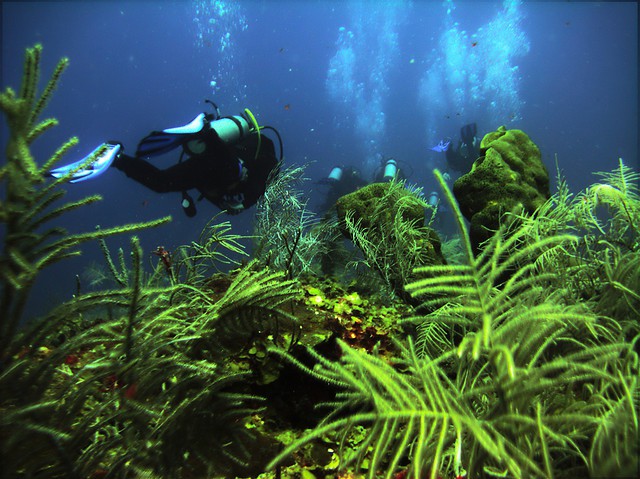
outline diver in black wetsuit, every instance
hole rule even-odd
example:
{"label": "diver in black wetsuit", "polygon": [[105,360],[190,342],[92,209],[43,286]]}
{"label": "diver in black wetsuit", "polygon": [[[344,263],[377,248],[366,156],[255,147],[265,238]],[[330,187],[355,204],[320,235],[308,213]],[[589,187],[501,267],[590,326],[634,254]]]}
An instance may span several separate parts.
{"label": "diver in black wetsuit", "polygon": [[394,158],[390,157],[385,159],[383,158],[380,165],[376,170],[374,174],[374,182],[387,182],[393,180],[401,181],[407,179],[405,175],[403,170],[399,167],[398,162]]}
{"label": "diver in black wetsuit", "polygon": [[479,150],[479,141],[477,137],[477,128],[476,123],[472,123],[463,126],[460,131],[460,139],[457,148],[448,148],[446,151],[446,160],[449,168],[460,173],[465,173],[469,171],[474,161],[478,158]]}
{"label": "diver in black wetsuit", "polygon": [[327,177],[317,183],[329,186],[323,205],[319,207],[323,211],[329,211],[335,204],[338,199],[343,196],[353,192],[369,183],[363,179],[359,170],[350,166],[337,165],[332,169]]}
{"label": "diver in black wetsuit", "polygon": [[[263,135],[250,111],[246,109],[244,115],[225,117],[202,113],[187,125],[153,132],[140,142],[134,156],[125,155],[122,143],[110,141],[100,146],[88,157],[72,164],[50,171],[51,176],[60,177],[75,171],[69,178],[72,183],[96,177],[112,166],[122,171],[129,177],[156,192],[182,192],[182,207],[189,218],[196,214],[195,203],[187,191],[195,188],[200,194],[199,200],[205,198],[229,214],[237,214],[255,204],[264,193],[270,175],[277,172],[279,165],[275,152],[273,141]],[[162,170],[145,160],[182,147],[180,161],[175,165]],[[280,161],[282,158],[282,144],[280,140]]]}

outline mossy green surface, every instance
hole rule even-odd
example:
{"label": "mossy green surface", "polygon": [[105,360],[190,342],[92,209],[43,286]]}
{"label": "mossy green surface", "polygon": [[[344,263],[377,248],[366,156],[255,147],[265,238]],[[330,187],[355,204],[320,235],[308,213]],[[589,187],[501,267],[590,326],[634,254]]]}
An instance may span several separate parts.
{"label": "mossy green surface", "polygon": [[[401,190],[388,197],[390,183],[373,183],[340,198],[336,205],[339,219],[342,221],[347,212],[352,211],[356,214],[356,219],[361,221],[364,228],[377,230],[381,228],[385,228],[392,224],[397,210],[398,201],[403,203],[403,208],[401,212],[403,220],[415,227],[421,226],[424,221],[425,212],[424,207],[415,197],[405,190]],[[343,234],[349,238],[350,234],[343,228]]]}
{"label": "mossy green surface", "polygon": [[455,182],[453,190],[463,215],[471,222],[470,235],[475,246],[492,237],[492,232],[498,229],[501,216],[514,210],[532,213],[550,197],[549,184],[549,175],[541,159],[540,150],[527,134],[520,130],[508,130],[503,126],[483,137],[480,147],[480,156],[474,163],[470,172],[462,176]]}
{"label": "mossy green surface", "polygon": [[378,272],[387,285],[400,297],[411,302],[403,287],[412,277],[412,271],[416,267],[428,264],[444,264],[439,237],[433,229],[424,225],[425,219],[426,205],[422,199],[399,182],[373,183],[340,198],[336,204],[336,208],[339,224],[344,236],[354,242],[362,251],[369,265]]}

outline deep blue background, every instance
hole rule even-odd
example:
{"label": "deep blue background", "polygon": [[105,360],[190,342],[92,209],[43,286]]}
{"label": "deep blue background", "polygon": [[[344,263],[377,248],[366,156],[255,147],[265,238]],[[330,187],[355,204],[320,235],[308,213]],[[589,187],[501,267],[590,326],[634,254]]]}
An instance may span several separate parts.
{"label": "deep blue background", "polygon": [[[384,114],[384,126],[372,140],[379,155],[397,157],[413,172],[410,180],[430,191],[435,185],[430,168],[444,166],[442,155],[430,151],[434,128],[438,137],[454,137],[464,122],[477,121],[481,135],[503,124],[524,130],[537,144],[552,175],[556,153],[574,193],[594,181],[590,172],[615,169],[619,156],[630,166],[638,169],[637,3],[525,2],[517,7],[523,16],[518,28],[526,35],[530,51],[512,60],[518,68],[520,109],[518,118],[490,119],[475,107],[474,118],[456,111],[436,111],[435,97],[447,92],[420,93],[425,72],[442,56],[441,36],[445,28],[445,9],[441,2],[307,2],[285,1],[239,2],[2,2],[2,86],[20,87],[24,49],[39,41],[44,46],[43,75],[45,81],[60,57],[67,56],[72,61],[45,115],[59,118],[60,125],[33,144],[36,157],[43,162],[67,137],[78,135],[81,144],[68,156],[68,162],[80,159],[105,139],[121,140],[131,153],[139,140],[150,131],[185,124],[203,109],[204,97],[217,101],[224,115],[236,114],[249,106],[261,122],[278,128],[284,141],[286,164],[309,163],[307,191],[312,209],[322,202],[323,188],[314,184],[336,164],[352,164],[368,175],[366,133],[353,127],[358,116],[372,112],[350,101],[340,102],[329,94],[327,84],[329,65],[338,48],[339,27],[368,35],[357,50],[356,76],[365,79],[381,60],[377,52],[385,47],[389,31],[375,25],[388,3],[394,14],[395,52],[380,69],[385,79],[380,104],[372,105]],[[99,191],[105,200],[61,220],[73,232],[173,215],[174,221],[165,227],[139,233],[146,252],[161,244],[170,249],[194,240],[217,209],[203,201],[194,220],[186,218],[179,207],[179,194],[155,195],[114,170],[96,180],[69,186],[67,199],[78,199]],[[75,293],[75,274],[82,274],[88,264],[102,261],[96,245],[86,245],[83,256],[51,268],[38,283],[31,309],[40,312]],[[472,33],[501,14],[502,3],[457,2],[453,15],[458,31]],[[254,209],[231,218],[236,233],[251,234]],[[108,241],[113,248],[128,244],[127,237]],[[383,11],[363,24],[369,8]],[[0,140],[6,145],[7,127],[3,117]],[[157,161],[168,166],[178,155],[170,155]],[[483,48],[486,44],[471,45],[465,38],[465,48]],[[438,123],[427,125],[430,113]]]}

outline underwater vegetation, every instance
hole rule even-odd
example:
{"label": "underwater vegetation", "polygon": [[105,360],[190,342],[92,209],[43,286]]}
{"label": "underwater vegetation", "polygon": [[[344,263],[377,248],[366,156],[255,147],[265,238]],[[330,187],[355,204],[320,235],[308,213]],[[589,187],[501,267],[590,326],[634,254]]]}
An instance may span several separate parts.
{"label": "underwater vegetation", "polygon": [[379,274],[384,283],[401,298],[410,301],[411,299],[404,289],[405,284],[411,281],[415,268],[428,264],[441,264],[445,262],[440,251],[440,241],[436,232],[428,226],[424,226],[427,204],[417,191],[412,191],[406,188],[404,182],[393,180],[387,183],[372,183],[338,199],[336,206],[337,216],[344,236],[351,239],[356,246],[363,252],[365,263]]}
{"label": "underwater vegetation", "polygon": [[265,193],[258,203],[254,230],[255,246],[253,254],[260,263],[286,272],[289,278],[312,272],[315,260],[329,252],[331,245],[337,237],[337,224],[330,221],[320,221],[313,212],[307,208],[307,199],[303,199],[303,191],[299,188],[305,180],[303,167],[290,165],[269,181]]}
{"label": "underwater vegetation", "polygon": [[[442,258],[436,234],[422,226],[425,211],[420,199],[395,182],[367,197],[366,225],[353,220],[357,207],[347,207],[339,223],[316,221],[295,186],[304,172],[292,167],[271,180],[256,221],[254,258],[241,265],[235,259],[247,254],[228,222],[211,219],[199,238],[171,253],[160,247],[150,253],[158,265],[145,272],[145,254],[134,235],[128,251],[111,252],[104,238],[162,224],[170,219],[71,234],[55,223],[68,212],[100,200],[97,196],[61,205],[64,178],[45,181],[44,175],[77,140],[72,138],[42,163],[31,157],[30,144],[57,122],[38,120],[68,61],[61,61],[39,97],[36,90],[42,46],[27,49],[23,82],[19,94],[6,88],[0,102],[10,128],[10,139],[0,177],[4,194],[0,211],[4,233],[1,263],[0,356],[0,456],[2,477],[93,478],[327,477],[412,478],[638,477],[638,338],[640,331],[640,176],[621,161],[614,171],[598,174],[598,182],[575,196],[558,169],[557,191],[530,208],[505,208],[484,240],[473,239],[453,193],[435,172],[460,228],[461,262]],[[93,291],[82,292],[26,325],[23,313],[33,283],[44,267],[78,253],[81,243],[98,240],[104,254],[107,275]],[[317,264],[335,241],[338,227],[347,231],[369,267],[394,287],[396,298],[384,304],[318,272]],[[420,243],[429,251],[443,260],[423,259]],[[337,270],[346,266],[339,255],[332,255]],[[239,267],[223,273],[220,265]]]}
{"label": "underwater vegetation", "polygon": [[[400,470],[413,477],[638,477],[638,370],[637,341],[640,328],[637,301],[639,230],[640,201],[637,184],[638,176],[621,163],[614,173],[601,175],[610,183],[595,185],[572,202],[563,180],[558,193],[532,215],[508,216],[477,257],[457,203],[438,172],[438,179],[458,217],[467,264],[421,266],[415,272],[421,277],[406,286],[428,314],[407,319],[418,328],[416,336],[397,341],[397,357],[369,354],[340,342],[341,360],[335,362],[315,352],[316,367],[311,368],[285,353],[279,352],[305,372],[340,389],[334,400],[326,404],[330,412],[316,428],[307,431],[277,457],[274,464],[305,444],[328,437],[343,448],[336,469],[352,467],[371,477],[394,477]],[[565,281],[568,274],[595,279],[595,269],[600,270],[599,285],[587,280]],[[596,208],[609,207],[608,220],[598,220]],[[635,265],[617,274],[622,256]],[[615,289],[617,301],[610,301]]]}
{"label": "underwater vegetation", "polygon": [[[261,398],[247,392],[242,383],[248,372],[226,360],[224,346],[233,338],[234,349],[249,344],[257,329],[268,335],[277,322],[280,329],[271,339],[275,344],[285,340],[282,323],[296,321],[282,306],[300,294],[296,284],[283,278],[283,273],[248,266],[222,281],[206,271],[212,264],[228,262],[230,253],[237,253],[237,237],[228,233],[228,224],[208,225],[199,241],[178,250],[173,259],[160,250],[158,266],[149,274],[142,269],[144,256],[136,236],[131,238],[131,253],[120,251],[114,260],[103,238],[165,223],[171,218],[72,235],[60,227],[46,227],[55,219],[100,199],[97,195],[78,202],[56,205],[65,192],[59,188],[66,178],[45,182],[44,175],[77,140],[72,138],[39,167],[28,146],[42,133],[56,124],[54,119],[36,123],[68,61],[62,60],[39,98],[36,91],[42,46],[27,49],[23,84],[18,95],[8,87],[0,98],[10,129],[10,139],[1,177],[6,195],[2,203],[2,222],[5,229],[2,256],[2,293],[0,369],[0,429],[2,473],[10,477],[132,477],[157,473],[171,477],[212,474],[213,470],[229,475],[249,474],[254,458],[246,447],[254,440],[265,446],[258,434],[247,429],[242,419],[260,409]],[[78,253],[79,244],[92,240],[100,241],[114,288],[79,294],[55,308],[43,317],[22,326],[22,314],[35,278],[48,265]]]}

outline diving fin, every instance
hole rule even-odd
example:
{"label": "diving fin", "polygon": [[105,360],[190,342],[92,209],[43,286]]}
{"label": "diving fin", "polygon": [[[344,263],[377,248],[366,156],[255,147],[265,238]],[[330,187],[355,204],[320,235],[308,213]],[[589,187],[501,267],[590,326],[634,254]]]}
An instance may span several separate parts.
{"label": "diving fin", "polygon": [[[104,143],[93,150],[91,154],[79,161],[51,170],[47,175],[56,178],[60,178],[73,172],[70,177],[69,183],[75,183],[95,178],[105,172],[111,165],[122,149],[122,144],[115,143]],[[93,157],[93,161],[89,160]]]}
{"label": "diving fin", "polygon": [[136,157],[142,158],[160,155],[168,152],[182,145],[187,141],[195,134],[199,132],[204,128],[206,115],[202,113],[189,123],[189,124],[179,127],[165,129],[161,131],[154,131],[146,137],[142,139],[138,145],[136,152]]}
{"label": "diving fin", "polygon": [[205,119],[206,115],[204,113],[200,113],[197,117],[188,124],[183,126],[179,127],[164,129],[163,132],[169,134],[192,134],[200,132],[203,128],[205,123]]}

